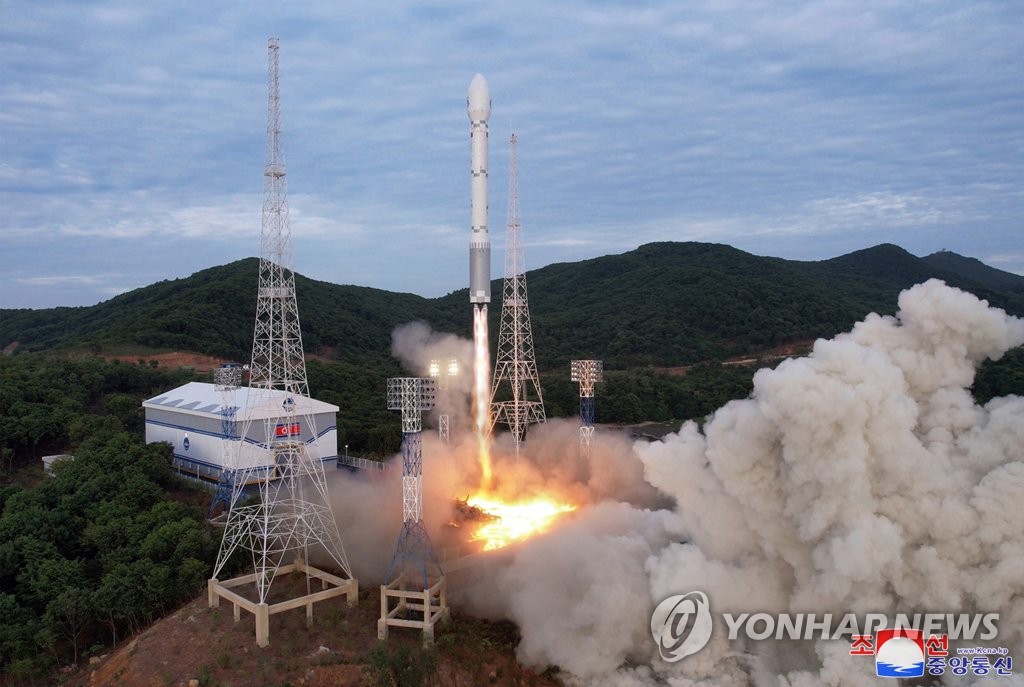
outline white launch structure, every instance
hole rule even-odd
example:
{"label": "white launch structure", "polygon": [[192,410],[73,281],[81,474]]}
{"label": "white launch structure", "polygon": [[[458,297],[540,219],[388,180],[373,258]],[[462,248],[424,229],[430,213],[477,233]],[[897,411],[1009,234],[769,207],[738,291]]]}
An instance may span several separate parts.
{"label": "white launch structure", "polygon": [[579,431],[580,452],[583,457],[589,457],[591,445],[595,430],[595,385],[603,381],[603,362],[599,360],[572,360],[571,365],[571,381],[579,383],[580,393],[580,419],[581,423]]}
{"label": "white launch structure", "polygon": [[[248,427],[242,436],[248,437],[251,422],[262,422],[265,426],[266,443],[254,446],[241,440],[231,469],[235,477],[221,546],[208,591],[209,606],[216,607],[222,597],[234,604],[234,617],[237,622],[241,607],[255,615],[257,645],[269,645],[269,615],[305,605],[308,623],[312,621],[313,603],[344,594],[351,606],[357,602],[358,586],[347,561],[330,505],[323,464],[318,455],[312,456],[304,436],[318,437],[314,421],[313,400],[309,397],[295,289],[280,114],[277,38],[268,42],[269,64],[267,159],[265,167],[258,292],[249,393],[251,400],[241,421]],[[306,573],[306,594],[270,604],[267,598],[276,576],[293,572]],[[250,552],[254,573],[221,582],[217,578],[234,552],[240,549]],[[340,572],[341,577],[318,569],[308,563],[311,552],[325,553]],[[249,503],[243,493],[249,483],[258,487],[258,502]],[[256,600],[245,597],[236,590],[253,584]],[[321,580],[321,591],[312,592],[311,578]],[[291,553],[292,563],[283,561]]]}
{"label": "white launch structure", "polygon": [[381,616],[378,622],[378,638],[387,639],[389,626],[423,629],[424,641],[432,641],[435,624],[449,616],[446,600],[446,581],[435,554],[423,518],[422,477],[422,414],[434,407],[436,399],[435,380],[426,378],[389,378],[387,390],[388,409],[400,411],[402,420],[403,506],[403,525],[398,537],[392,562],[381,590]]}
{"label": "white launch structure", "polygon": [[492,425],[503,424],[508,426],[518,454],[529,424],[545,422],[546,418],[541,388],[536,364],[527,293],[524,252],[520,238],[521,230],[518,195],[517,139],[514,133],[510,139],[509,186],[508,214],[502,308],[491,396],[491,409]]}

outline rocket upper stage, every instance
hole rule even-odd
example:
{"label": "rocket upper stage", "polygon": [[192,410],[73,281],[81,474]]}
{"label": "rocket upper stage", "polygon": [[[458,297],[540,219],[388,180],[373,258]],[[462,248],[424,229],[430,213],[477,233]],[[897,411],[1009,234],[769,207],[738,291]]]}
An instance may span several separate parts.
{"label": "rocket upper stage", "polygon": [[471,142],[471,229],[469,275],[470,279],[470,303],[490,303],[491,293],[490,266],[490,245],[488,229],[488,130],[487,123],[491,108],[490,90],[486,80],[480,73],[473,78],[468,91],[467,108],[471,124],[470,136]]}

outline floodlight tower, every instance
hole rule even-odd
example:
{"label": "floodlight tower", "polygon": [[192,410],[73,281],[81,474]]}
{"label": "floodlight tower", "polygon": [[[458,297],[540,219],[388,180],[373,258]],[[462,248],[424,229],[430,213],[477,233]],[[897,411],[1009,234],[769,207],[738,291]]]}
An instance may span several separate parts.
{"label": "floodlight tower", "polygon": [[[458,376],[459,367],[457,359],[451,358],[445,369],[438,360],[431,360],[429,366],[429,376],[436,381],[438,394],[438,408],[443,411],[448,409],[448,397],[449,379]],[[450,436],[450,416],[445,412],[441,412],[438,417],[438,429],[439,437],[443,442],[448,443]]]}
{"label": "floodlight tower", "polygon": [[603,380],[603,363],[599,360],[572,360],[571,365],[571,380],[578,383],[580,387],[580,452],[585,457],[589,457],[591,442],[594,434],[595,408],[595,385]]}
{"label": "floodlight tower", "polygon": [[[322,460],[309,449],[317,440],[312,401],[309,397],[295,289],[280,115],[278,41],[273,37],[268,42],[269,84],[267,140],[257,305],[243,436],[263,438],[254,448],[246,441],[238,441],[233,489],[222,542],[208,591],[209,605],[217,606],[221,597],[233,601],[237,620],[240,605],[256,615],[256,641],[262,647],[269,643],[269,614],[303,606],[311,623],[313,602],[344,594],[354,606],[359,588],[352,576],[329,501]],[[276,576],[296,571],[306,573],[307,595],[272,605],[267,604],[270,587]],[[216,578],[237,549],[250,551],[254,573],[222,582]],[[316,569],[308,563],[311,549],[325,551],[344,578]],[[256,603],[228,589],[255,582]],[[242,491],[250,484],[258,486],[259,502],[242,504]],[[310,576],[320,579],[326,589],[315,594],[310,592]],[[283,563],[287,554],[294,555],[293,563]]]}
{"label": "floodlight tower", "polygon": [[509,186],[508,217],[505,252],[505,269],[502,310],[491,396],[492,426],[499,423],[507,425],[515,443],[517,456],[529,423],[545,423],[546,417],[535,357],[527,294],[524,253],[520,238],[521,226],[519,217],[517,169],[517,139],[514,133],[510,139]]}
{"label": "floodlight tower", "polygon": [[[378,622],[378,637],[386,640],[389,626],[415,627],[423,629],[425,641],[432,639],[434,623],[448,616],[445,592],[445,579],[433,549],[422,515],[422,413],[434,407],[436,398],[435,379],[414,377],[388,379],[387,396],[388,409],[400,411],[402,419],[403,499],[403,522],[392,561],[381,589],[381,617]],[[407,612],[422,614],[415,620],[397,617]],[[406,591],[406,581],[416,581],[418,591]],[[391,599],[397,601],[395,609],[390,607]],[[436,575],[431,574],[431,566],[438,571]]]}
{"label": "floodlight tower", "polygon": [[225,512],[229,510],[235,482],[234,458],[237,448],[233,442],[239,439],[236,416],[238,408],[235,404],[235,395],[241,383],[242,370],[238,367],[226,367],[222,366],[214,370],[214,384],[221,397],[221,403],[222,469],[214,497],[209,508],[208,517],[212,518],[218,507],[222,507]]}

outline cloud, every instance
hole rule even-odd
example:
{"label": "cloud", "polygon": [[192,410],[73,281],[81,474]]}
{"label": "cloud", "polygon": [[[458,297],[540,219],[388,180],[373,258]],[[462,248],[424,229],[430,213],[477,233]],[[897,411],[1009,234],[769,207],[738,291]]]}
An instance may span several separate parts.
{"label": "cloud", "polygon": [[18,282],[34,286],[44,286],[85,285],[94,285],[102,282],[103,277],[96,275],[55,275],[51,276],[43,276],[22,278],[17,279]]}
{"label": "cloud", "polygon": [[995,265],[1002,265],[1006,264],[1013,265],[1017,265],[1024,264],[1024,253],[1012,253],[1008,254],[995,254],[989,255],[983,258],[983,261]]}
{"label": "cloud", "polygon": [[[7,146],[0,174],[0,237],[31,239],[62,231],[82,238],[138,240],[170,234],[197,241],[257,236],[264,149],[267,35],[280,35],[283,128],[296,235],[340,238],[331,250],[340,261],[353,251],[382,271],[406,242],[433,230],[443,239],[468,225],[465,89],[474,72],[484,71],[492,85],[491,226],[501,228],[504,216],[508,133],[520,134],[520,188],[524,225],[533,238],[530,265],[594,255],[680,234],[735,243],[764,230],[780,236],[774,251],[784,257],[801,253],[808,231],[868,232],[886,222],[895,242],[918,240],[920,227],[959,222],[972,227],[971,247],[1010,233],[1021,211],[1021,177],[1012,152],[1024,145],[1016,70],[1020,53],[1013,6],[942,1],[919,6],[840,0],[819,4],[657,2],[641,8],[592,5],[578,0],[552,5],[529,0],[513,8],[489,3],[455,8],[313,2],[296,9],[264,3],[184,7],[165,4],[24,5],[5,17],[5,58],[0,86],[0,116]],[[407,275],[410,290],[436,293],[461,287],[461,279],[420,266]],[[395,239],[371,248],[368,238],[383,228]],[[53,271],[45,251],[33,256],[39,272]],[[124,243],[126,262],[144,248],[140,243]]]}

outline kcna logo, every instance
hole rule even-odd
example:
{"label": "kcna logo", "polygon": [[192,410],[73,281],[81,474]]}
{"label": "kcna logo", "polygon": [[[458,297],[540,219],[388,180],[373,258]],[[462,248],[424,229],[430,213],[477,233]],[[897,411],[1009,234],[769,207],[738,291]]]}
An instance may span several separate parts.
{"label": "kcna logo", "polygon": [[663,660],[670,662],[678,661],[701,650],[710,639],[713,624],[707,597],[703,592],[695,591],[686,594],[668,597],[659,604],[652,615],[651,622],[651,631]]}

